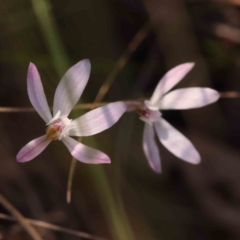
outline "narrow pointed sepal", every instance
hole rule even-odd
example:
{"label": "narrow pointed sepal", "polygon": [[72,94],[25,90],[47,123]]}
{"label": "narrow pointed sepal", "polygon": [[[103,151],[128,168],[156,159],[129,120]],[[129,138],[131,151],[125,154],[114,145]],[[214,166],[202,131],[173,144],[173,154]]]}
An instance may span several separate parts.
{"label": "narrow pointed sepal", "polygon": [[30,63],[29,65],[27,79],[27,88],[30,101],[33,106],[38,113],[47,124],[52,118],[52,115],[49,108],[44,91],[42,83],[40,76],[36,67],[33,63]]}
{"label": "narrow pointed sepal", "polygon": [[148,125],[150,124],[145,124],[144,128],[143,139],[143,149],[146,157],[148,161],[150,166],[155,172],[160,173],[161,173],[161,162],[160,157],[159,150],[154,137],[155,135],[153,126]]}
{"label": "narrow pointed sepal", "polygon": [[154,126],[159,140],[163,145],[166,148],[173,154],[177,157],[187,162],[194,164],[199,164],[201,160],[200,156],[198,152],[193,145],[185,136],[172,126],[165,120],[163,118],[157,122],[154,122]]}
{"label": "narrow pointed sepal", "polygon": [[220,98],[220,93],[215,90],[210,88],[196,87],[192,87],[188,88],[184,88],[175,90],[170,92],[164,96],[160,103],[158,107],[162,110],[169,109],[174,109],[178,110],[191,109],[198,108],[206,106],[215,102]]}
{"label": "narrow pointed sepal", "polygon": [[89,59],[85,59],[80,61],[69,69],[65,74],[61,80],[56,90],[54,98],[53,111],[53,115],[57,115],[56,114],[59,110],[63,116],[68,116],[71,111],[77,102],[78,102],[87,83],[90,75],[91,65]]}
{"label": "narrow pointed sepal", "polygon": [[87,146],[81,143],[70,137],[67,136],[62,139],[62,140],[70,152],[73,157],[78,160],[84,163],[91,164],[106,164],[111,162],[109,157],[104,153],[100,151]]}
{"label": "narrow pointed sepal", "polygon": [[48,139],[46,135],[45,135],[31,141],[22,148],[17,155],[16,158],[18,162],[25,162],[29,161],[33,159],[37,156],[49,145],[52,140]]}
{"label": "narrow pointed sepal", "polygon": [[177,66],[168,71],[162,78],[155,89],[153,94],[150,100],[150,104],[153,106],[157,106],[159,102],[163,95],[173,88],[176,84],[180,82],[193,67],[194,65],[194,63],[185,63]]}

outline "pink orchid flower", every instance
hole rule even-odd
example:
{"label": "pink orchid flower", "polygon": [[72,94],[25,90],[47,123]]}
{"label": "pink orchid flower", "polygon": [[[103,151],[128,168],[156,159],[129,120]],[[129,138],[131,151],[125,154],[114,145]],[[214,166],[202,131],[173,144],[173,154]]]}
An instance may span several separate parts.
{"label": "pink orchid flower", "polygon": [[28,71],[27,82],[29,99],[35,109],[45,122],[47,126],[46,130],[46,134],[31,141],[20,150],[16,157],[18,162],[26,162],[31,160],[37,156],[54,140],[62,140],[62,141],[68,149],[73,157],[82,162],[91,164],[110,163],[110,158],[105,154],[99,151],[84,145],[68,136],[90,136],[101,132],[109,128],[119,120],[119,119],[126,110],[126,104],[122,102],[111,103],[93,110],[85,114],[74,120],[69,119],[68,116],[71,111],[79,99],[88,81],[91,67],[90,61],[86,59],[79,62],[70,68],[62,78],[55,92],[53,107],[53,117],[50,111],[43,88],[39,73],[36,67],[33,63],[30,63]]}
{"label": "pink orchid flower", "polygon": [[140,119],[145,122],[143,137],[143,146],[144,152],[152,169],[160,174],[161,168],[160,156],[158,148],[154,138],[156,133],[159,140],[163,145],[166,148],[177,157],[192,164],[198,164],[201,160],[200,155],[191,142],[182,134],[162,118],[162,113],[158,110],[183,109],[199,108],[217,101],[220,96],[218,92],[209,88],[195,87],[178,89],[169,92],[193,67],[195,63],[186,63],[179,65],[167,72],[159,82],[152,96],[149,101],[145,101],[137,107],[137,111],[140,116]]}

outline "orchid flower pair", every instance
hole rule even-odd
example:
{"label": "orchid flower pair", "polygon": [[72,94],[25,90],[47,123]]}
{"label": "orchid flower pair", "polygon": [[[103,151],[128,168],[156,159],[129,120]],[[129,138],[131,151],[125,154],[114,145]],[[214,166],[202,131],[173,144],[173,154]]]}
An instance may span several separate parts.
{"label": "orchid flower pair", "polygon": [[31,160],[41,153],[53,140],[62,140],[62,141],[68,149],[73,157],[82,162],[94,164],[105,163],[110,163],[110,158],[104,153],[84,145],[68,136],[90,136],[101,132],[109,128],[116,123],[126,110],[127,106],[124,102],[119,102],[111,103],[93,110],[72,121],[72,120],[67,117],[79,99],[89,79],[91,66],[89,60],[82,60],[70,68],[62,78],[55,92],[53,107],[53,117],[50,111],[43,88],[39,73],[35,65],[30,62],[27,78],[27,88],[30,101],[35,109],[45,122],[47,126],[46,130],[46,134],[31,141],[21,149],[17,155],[17,162],[26,162]]}
{"label": "orchid flower pair", "polygon": [[156,172],[161,172],[161,164],[159,151],[154,138],[156,132],[157,137],[164,147],[177,157],[192,164],[198,164],[201,160],[198,152],[190,141],[181,133],[172,126],[165,120],[162,117],[160,110],[168,110],[172,109],[177,110],[189,109],[202,107],[217,101],[221,95],[216,91],[209,88],[195,87],[178,89],[169,92],[193,67],[195,63],[186,63],[177,66],[166,73],[158,84],[152,96],[149,101],[144,101],[143,103],[139,103],[136,109],[137,113],[140,115],[140,119],[145,122],[143,137],[143,149],[151,168]]}
{"label": "orchid flower pair", "polygon": [[90,64],[89,60],[82,60],[70,68],[62,78],[56,90],[53,107],[53,117],[50,111],[43,88],[39,73],[35,65],[30,63],[28,71],[27,81],[29,98],[34,108],[47,124],[46,134],[33,140],[23,147],[17,155],[17,162],[26,162],[31,160],[41,153],[53,140],[62,140],[70,152],[73,157],[82,162],[95,164],[104,163],[110,163],[110,158],[105,154],[97,150],[86,146],[68,136],[90,136],[101,132],[109,128],[117,122],[124,112],[134,110],[140,115],[140,119],[145,122],[143,137],[143,149],[150,165],[153,170],[157,172],[161,172],[161,164],[159,151],[155,139],[155,133],[162,144],[172,153],[177,157],[193,164],[198,164],[200,161],[200,155],[191,142],[183,135],[166,121],[162,117],[160,110],[179,109],[179,110],[197,108],[205,106],[218,100],[220,96],[218,92],[212,89],[208,88],[195,87],[179,89],[169,92],[193,67],[195,63],[185,63],[177,66],[166,73],[158,84],[152,96],[149,101],[139,102],[119,102],[111,103],[93,110],[74,120],[70,120],[68,116],[74,106],[78,101],[88,81],[90,73]]}

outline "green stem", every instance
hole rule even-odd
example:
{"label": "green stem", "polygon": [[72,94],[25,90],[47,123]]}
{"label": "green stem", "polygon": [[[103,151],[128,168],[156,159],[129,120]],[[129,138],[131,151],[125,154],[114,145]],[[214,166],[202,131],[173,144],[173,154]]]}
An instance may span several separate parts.
{"label": "green stem", "polygon": [[70,66],[68,58],[63,45],[60,39],[54,19],[51,14],[50,11],[51,7],[50,3],[46,0],[32,0],[33,9],[37,18],[40,27],[46,43],[47,45],[53,60],[54,66],[59,76],[63,76],[62,75],[68,68]]}
{"label": "green stem", "polygon": [[109,227],[114,239],[119,240],[134,240],[134,237],[127,217],[120,197],[118,196],[114,198],[111,189],[107,176],[104,169],[104,166],[99,165],[99,166],[91,168],[90,171],[93,177],[94,181],[96,185],[96,190],[100,198],[101,205],[108,222]]}

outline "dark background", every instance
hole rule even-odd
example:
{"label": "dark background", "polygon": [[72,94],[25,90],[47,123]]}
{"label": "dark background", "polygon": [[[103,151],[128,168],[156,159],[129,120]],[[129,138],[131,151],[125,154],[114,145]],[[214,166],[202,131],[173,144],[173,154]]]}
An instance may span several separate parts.
{"label": "dark background", "polygon": [[[70,205],[66,203],[66,190],[71,157],[68,151],[61,142],[55,141],[40,155],[33,161],[23,164],[17,163],[15,157],[21,147],[34,138],[43,135],[46,127],[37,113],[0,113],[0,193],[5,197],[26,217],[54,223],[61,226],[116,240],[129,240],[220,239],[240,239],[240,98],[221,98],[218,102],[204,108],[184,111],[163,111],[163,117],[190,139],[201,154],[202,163],[196,167],[176,158],[159,144],[164,172],[159,175],[153,172],[148,165],[142,149],[143,124],[135,113],[127,113],[111,129],[92,137],[84,138],[82,142],[99,149],[111,156],[112,164],[99,166],[89,165],[78,162],[73,182],[72,201]],[[129,58],[125,66],[117,73],[113,83],[103,100],[109,102],[125,99],[133,99],[150,96],[159,80],[168,69],[179,64],[190,61],[196,63],[195,67],[177,87],[200,86],[211,87],[221,92],[240,90],[240,1],[236,0],[209,1],[199,0],[68,0],[52,0],[48,2],[40,0],[9,0],[0,2],[0,106],[17,107],[31,107],[27,93],[26,79],[27,69],[30,61],[36,64],[40,72],[48,102],[52,104],[55,90],[60,78],[67,68],[84,58],[89,58],[92,65],[91,77],[81,99],[81,103],[93,102],[103,82],[107,78],[135,35],[146,23],[149,27],[146,36],[134,51],[128,51]],[[32,239],[17,223],[0,219],[0,239],[7,240]],[[40,228],[36,228],[45,240],[85,239]],[[1,213],[8,213],[4,207],[0,206]],[[72,117],[83,112],[75,110]]]}

